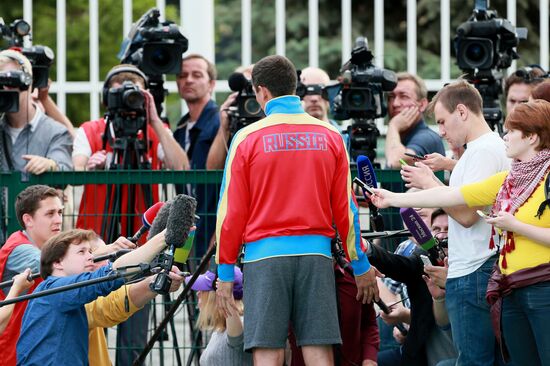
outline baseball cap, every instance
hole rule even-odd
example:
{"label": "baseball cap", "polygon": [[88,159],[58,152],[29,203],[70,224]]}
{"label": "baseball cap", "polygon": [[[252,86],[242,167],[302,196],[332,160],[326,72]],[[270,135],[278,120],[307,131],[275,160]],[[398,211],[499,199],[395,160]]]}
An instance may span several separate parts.
{"label": "baseball cap", "polygon": [[[216,287],[216,281],[218,277],[213,271],[207,271],[203,274],[199,275],[194,283],[190,288],[196,291],[215,291]],[[243,276],[242,272],[239,267],[235,266],[234,269],[234,281],[233,292],[234,298],[238,300],[242,299],[243,295]],[[192,276],[188,276],[185,280],[186,283],[188,283]]]}

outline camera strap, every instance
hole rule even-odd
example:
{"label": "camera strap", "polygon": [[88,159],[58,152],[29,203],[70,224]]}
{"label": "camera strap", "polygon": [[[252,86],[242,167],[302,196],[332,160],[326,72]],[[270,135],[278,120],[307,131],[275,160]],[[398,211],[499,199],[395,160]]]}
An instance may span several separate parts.
{"label": "camera strap", "polygon": [[540,204],[535,217],[539,218],[540,219],[546,207],[550,207],[550,172],[547,172],[547,174],[544,185],[544,190],[545,200]]}
{"label": "camera strap", "polygon": [[2,136],[2,145],[3,143],[2,152],[3,158],[6,162],[9,171],[13,171],[14,169],[13,163],[11,157],[10,149],[9,146],[12,146],[8,144],[7,135],[5,128],[3,128],[1,132]]}

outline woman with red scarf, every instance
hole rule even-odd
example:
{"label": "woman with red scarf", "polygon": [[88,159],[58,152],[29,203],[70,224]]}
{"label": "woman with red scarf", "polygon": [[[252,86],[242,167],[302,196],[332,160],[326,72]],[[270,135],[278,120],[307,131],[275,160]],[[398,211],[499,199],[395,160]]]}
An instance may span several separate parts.
{"label": "woman with red scarf", "polygon": [[402,207],[448,207],[466,204],[470,207],[492,206],[490,213],[484,220],[494,228],[489,247],[498,246],[500,250],[500,259],[494,270],[488,285],[487,299],[491,305],[491,314],[496,335],[501,344],[503,355],[517,365],[550,365],[550,284],[550,103],[543,100],[535,100],[518,106],[507,118],[504,125],[507,132],[504,138],[507,156],[513,159],[511,170],[494,175],[483,181],[458,187],[440,187],[413,193],[395,193],[375,188],[375,195],[370,198],[379,209],[391,206]]}

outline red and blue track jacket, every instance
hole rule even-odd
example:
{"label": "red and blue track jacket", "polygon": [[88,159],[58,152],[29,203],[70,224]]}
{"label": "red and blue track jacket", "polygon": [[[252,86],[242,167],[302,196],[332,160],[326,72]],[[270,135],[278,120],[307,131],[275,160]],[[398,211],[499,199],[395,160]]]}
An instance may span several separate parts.
{"label": "red and blue track jacket", "polygon": [[271,100],[264,106],[267,117],[240,130],[234,137],[227,157],[218,206],[216,231],[218,272],[221,281],[233,281],[233,268],[241,247],[245,243],[245,262],[252,262],[272,257],[306,255],[321,255],[331,258],[331,238],[335,236],[334,222],[344,244],[344,248],[356,275],[360,275],[370,270],[370,264],[362,249],[357,205],[351,186],[349,159],[343,139],[336,127],[305,114],[298,96],[282,96]]}

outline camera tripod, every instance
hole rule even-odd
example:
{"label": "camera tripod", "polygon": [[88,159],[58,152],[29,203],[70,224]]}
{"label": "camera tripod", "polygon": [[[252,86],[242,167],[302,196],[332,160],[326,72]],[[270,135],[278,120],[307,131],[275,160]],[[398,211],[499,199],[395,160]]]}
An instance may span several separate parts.
{"label": "camera tripod", "polygon": [[[131,237],[141,224],[140,220],[136,218],[136,214],[143,212],[153,204],[154,196],[153,192],[154,186],[147,184],[108,184],[104,210],[106,214],[103,219],[101,229],[101,236],[108,243],[115,241],[119,235]],[[104,142],[108,141],[113,151],[113,159],[108,169],[115,171],[120,170],[131,170],[148,171],[152,168],[147,155],[148,148],[146,134],[144,132],[145,137],[127,136],[115,138],[110,136],[109,122],[107,123]],[[117,342],[122,346],[132,346],[137,345],[138,349],[130,350],[131,354],[127,357],[127,361],[133,359],[141,350],[142,345],[136,342],[144,341],[139,336],[139,330],[143,327],[147,329],[148,325],[150,308],[141,310],[130,318],[131,323],[118,327]],[[178,348],[175,325],[172,319],[170,323],[174,350]],[[154,299],[151,304],[153,321],[156,328],[156,303]],[[171,302],[170,295],[163,295],[163,301],[165,305],[165,311]],[[177,365],[183,365],[178,353],[176,353]],[[163,353],[163,343],[160,339],[160,352]],[[132,341],[135,333],[136,341]],[[116,359],[119,361],[119,354]],[[127,342],[131,344],[122,344]]]}

